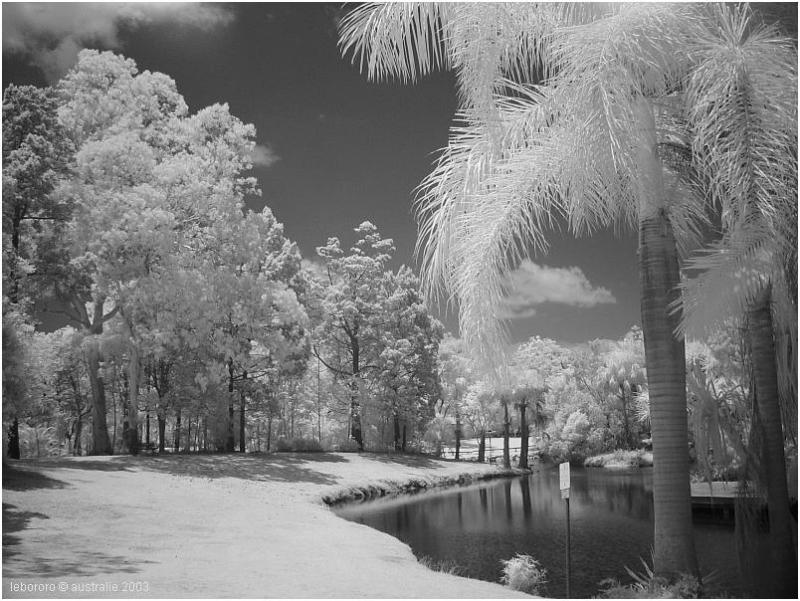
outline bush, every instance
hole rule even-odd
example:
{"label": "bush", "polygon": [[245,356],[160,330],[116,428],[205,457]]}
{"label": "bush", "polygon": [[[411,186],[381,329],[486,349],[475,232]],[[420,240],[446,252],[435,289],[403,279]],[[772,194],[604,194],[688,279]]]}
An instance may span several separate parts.
{"label": "bush", "polygon": [[322,447],[318,441],[312,438],[298,437],[290,439],[281,436],[276,443],[276,450],[279,452],[321,452],[323,451]]}
{"label": "bush", "polygon": [[500,560],[503,567],[503,575],[500,581],[511,589],[534,595],[539,595],[541,589],[547,582],[546,578],[547,574],[546,570],[542,568],[538,561],[528,555],[519,554],[508,560]]}
{"label": "bush", "polygon": [[629,451],[623,450],[618,450],[612,452],[594,456],[587,458],[584,463],[584,467],[603,468],[631,468],[652,466],[652,452],[641,450],[633,450]]}
{"label": "bush", "polygon": [[341,452],[359,452],[359,447],[356,441],[352,439],[348,439],[340,444],[334,445],[333,450]]}

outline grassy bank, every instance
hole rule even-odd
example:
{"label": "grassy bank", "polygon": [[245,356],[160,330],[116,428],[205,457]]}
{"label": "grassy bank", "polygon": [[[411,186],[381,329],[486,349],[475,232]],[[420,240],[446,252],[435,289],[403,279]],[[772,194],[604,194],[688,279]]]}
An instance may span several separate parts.
{"label": "grassy bank", "polygon": [[[499,585],[435,572],[419,564],[408,546],[384,533],[337,517],[322,501],[339,501],[496,477],[500,471],[492,466],[405,456],[330,453],[318,454],[291,453],[274,455],[213,455],[145,457],[88,457],[16,463],[14,469],[3,471],[3,597],[18,597],[145,597],[340,598],[344,597],[475,598],[519,597],[523,595]],[[41,587],[33,592],[20,591],[21,585]]]}

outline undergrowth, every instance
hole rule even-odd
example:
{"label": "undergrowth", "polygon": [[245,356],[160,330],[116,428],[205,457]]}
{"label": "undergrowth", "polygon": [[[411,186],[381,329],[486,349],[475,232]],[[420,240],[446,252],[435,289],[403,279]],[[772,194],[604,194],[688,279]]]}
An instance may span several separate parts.
{"label": "undergrowth", "polygon": [[637,573],[626,566],[626,570],[633,579],[631,584],[621,584],[619,580],[612,578],[601,581],[598,598],[619,599],[632,598],[641,599],[674,598],[695,599],[700,597],[701,588],[699,580],[694,576],[687,574],[681,574],[676,580],[671,581],[666,578],[656,575],[651,567],[642,559],[644,569],[643,573]]}

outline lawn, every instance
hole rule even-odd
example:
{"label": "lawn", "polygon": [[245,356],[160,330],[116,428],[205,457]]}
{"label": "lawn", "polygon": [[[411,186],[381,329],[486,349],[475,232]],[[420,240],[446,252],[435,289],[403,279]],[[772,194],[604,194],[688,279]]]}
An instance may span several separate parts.
{"label": "lawn", "polygon": [[524,596],[501,586],[431,571],[417,563],[409,547],[385,533],[336,517],[321,500],[361,486],[381,491],[411,481],[437,482],[464,474],[489,475],[496,467],[415,457],[332,453],[328,454],[214,455],[150,457],[85,457],[14,463],[3,471],[3,597],[275,597],[338,598],[369,597],[488,598]]}

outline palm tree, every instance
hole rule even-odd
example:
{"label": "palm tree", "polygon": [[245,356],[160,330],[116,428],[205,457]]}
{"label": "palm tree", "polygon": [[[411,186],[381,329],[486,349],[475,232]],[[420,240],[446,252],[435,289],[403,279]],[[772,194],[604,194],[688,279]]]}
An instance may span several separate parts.
{"label": "palm tree", "polygon": [[797,397],[797,226],[797,52],[794,42],[783,38],[772,28],[756,26],[747,8],[712,5],[708,10],[714,13],[717,26],[704,31],[699,64],[687,86],[687,120],[695,166],[706,175],[707,196],[719,210],[722,238],[688,265],[702,274],[686,283],[687,319],[682,327],[702,328],[719,327],[722,318],[744,319],[752,364],[755,407],[763,441],[761,463],[770,517],[771,595],[796,596],[796,555],[792,534],[784,446],[787,437],[796,447]]}
{"label": "palm tree", "polygon": [[666,169],[660,156],[655,119],[659,103],[677,90],[689,70],[690,24],[703,17],[690,5],[543,5],[364,6],[343,21],[342,47],[353,50],[371,76],[387,74],[409,79],[438,67],[453,67],[457,72],[462,105],[461,126],[452,128],[450,142],[420,190],[422,278],[433,295],[443,294],[458,305],[461,328],[468,345],[503,371],[505,362],[498,350],[504,346],[507,331],[497,316],[507,288],[508,274],[529,251],[546,249],[545,231],[562,216],[577,233],[612,224],[638,227],[643,329],[650,387],[654,456],[655,568],[660,574],[698,573],[691,526],[683,339],[672,336],[681,318],[668,309],[678,297],[679,270],[675,229],[695,222],[685,218],[698,204],[678,202],[692,197],[690,191]]}

